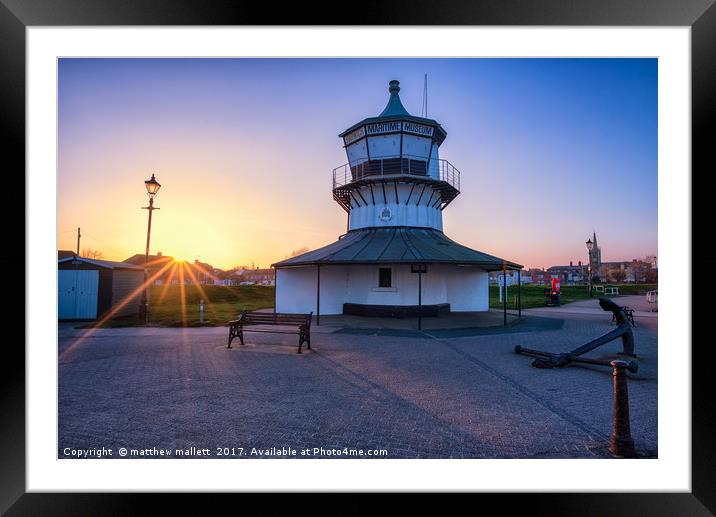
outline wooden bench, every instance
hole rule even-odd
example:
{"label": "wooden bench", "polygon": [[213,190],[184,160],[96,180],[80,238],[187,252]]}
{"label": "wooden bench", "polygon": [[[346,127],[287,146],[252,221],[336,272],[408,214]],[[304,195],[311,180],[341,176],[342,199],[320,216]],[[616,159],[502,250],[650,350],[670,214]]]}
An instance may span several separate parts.
{"label": "wooden bench", "polygon": [[[622,306],[622,310],[624,313],[627,320],[628,321],[635,327],[636,326],[634,320],[634,309],[627,306]],[[616,321],[616,316],[614,313],[612,316],[612,321]]]}
{"label": "wooden bench", "polygon": [[[232,339],[239,337],[241,345],[244,345],[243,335],[243,331],[256,332],[294,334],[298,334],[299,338],[298,349],[299,355],[305,341],[308,349],[311,349],[310,336],[310,328],[312,316],[312,312],[308,314],[293,314],[262,312],[255,312],[243,311],[237,319],[229,322],[229,335],[227,348],[231,348]],[[296,327],[296,329],[289,330],[253,328],[245,328],[254,326],[289,327]]]}

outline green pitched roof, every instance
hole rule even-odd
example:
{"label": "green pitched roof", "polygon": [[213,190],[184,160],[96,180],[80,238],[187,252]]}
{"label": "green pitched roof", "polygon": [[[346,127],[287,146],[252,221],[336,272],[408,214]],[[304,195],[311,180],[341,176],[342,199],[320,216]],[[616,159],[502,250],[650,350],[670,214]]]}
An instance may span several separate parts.
{"label": "green pitched roof", "polygon": [[[402,263],[467,264],[479,266],[489,271],[502,269],[503,259],[469,248],[449,239],[443,232],[429,228],[403,227],[387,227],[383,228],[368,228],[350,231],[337,241],[324,247],[279,262],[271,265],[278,268],[283,267],[331,264],[347,264]],[[522,269],[521,265],[505,260],[508,269]]]}

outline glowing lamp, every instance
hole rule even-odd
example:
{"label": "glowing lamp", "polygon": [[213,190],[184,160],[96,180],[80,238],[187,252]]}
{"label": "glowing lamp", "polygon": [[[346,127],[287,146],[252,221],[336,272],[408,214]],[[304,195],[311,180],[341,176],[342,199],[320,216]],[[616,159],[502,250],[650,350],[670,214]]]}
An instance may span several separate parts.
{"label": "glowing lamp", "polygon": [[155,180],[155,176],[153,173],[151,179],[145,181],[145,186],[149,197],[152,198],[156,195],[161,186],[159,182]]}

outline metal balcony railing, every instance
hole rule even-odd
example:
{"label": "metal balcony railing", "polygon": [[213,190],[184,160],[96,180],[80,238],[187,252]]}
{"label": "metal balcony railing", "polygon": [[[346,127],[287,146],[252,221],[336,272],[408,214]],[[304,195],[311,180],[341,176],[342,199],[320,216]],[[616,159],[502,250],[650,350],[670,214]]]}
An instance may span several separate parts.
{"label": "metal balcony railing", "polygon": [[424,158],[403,155],[395,157],[389,157],[357,163],[348,163],[333,169],[333,189],[339,188],[364,179],[376,179],[386,176],[411,176],[423,178],[430,178],[447,183],[460,192],[460,171],[449,162],[443,159],[428,161]]}

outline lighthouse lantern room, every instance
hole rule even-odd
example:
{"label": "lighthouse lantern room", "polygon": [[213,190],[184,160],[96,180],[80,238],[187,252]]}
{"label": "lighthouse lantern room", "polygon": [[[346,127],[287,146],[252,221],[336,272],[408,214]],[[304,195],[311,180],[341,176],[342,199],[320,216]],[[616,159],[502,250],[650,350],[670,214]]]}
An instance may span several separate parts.
{"label": "lighthouse lantern room", "polygon": [[408,114],[401,101],[399,81],[389,82],[389,101],[378,117],[366,118],[340,133],[349,162],[333,170],[333,199],[348,213],[348,231],[332,244],[274,264],[276,271],[276,311],[284,313],[345,314],[388,316],[439,315],[448,312],[485,311],[489,309],[488,272],[501,269],[520,270],[521,265],[465,247],[450,239],[443,233],[442,211],[460,194],[460,172],[446,160],[440,158],[439,149],[448,134],[437,121]]}

